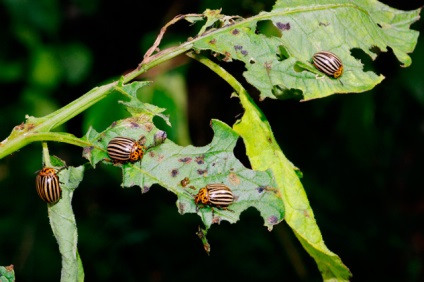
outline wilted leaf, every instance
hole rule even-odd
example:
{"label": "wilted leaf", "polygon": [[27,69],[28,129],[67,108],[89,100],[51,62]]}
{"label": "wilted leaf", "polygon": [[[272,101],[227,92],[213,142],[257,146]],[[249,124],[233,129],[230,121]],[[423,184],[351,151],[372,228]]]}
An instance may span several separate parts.
{"label": "wilted leaf", "polygon": [[[58,243],[60,252],[62,257],[62,264],[61,281],[83,281],[84,275],[81,262],[77,250],[77,229],[76,222],[71,203],[74,191],[82,180],[84,172],[84,166],[78,167],[68,167],[57,174],[61,183],[60,185],[62,189],[62,196],[61,200],[53,204],[48,204],[48,213],[52,230],[55,237]],[[50,159],[54,166],[62,167],[64,166],[64,162],[55,157]]]}
{"label": "wilted leaf", "polygon": [[328,249],[324,243],[323,239],[318,226],[315,220],[313,211],[310,205],[305,191],[300,181],[301,173],[285,156],[275,139],[271,127],[263,114],[246,93],[239,93],[240,100],[245,110],[245,114],[233,127],[242,138],[246,146],[246,151],[253,168],[261,170],[270,169],[275,173],[275,180],[285,203],[286,221],[307,252],[314,258],[320,270],[325,281],[348,281],[351,274],[348,268],[344,265],[339,257]]}

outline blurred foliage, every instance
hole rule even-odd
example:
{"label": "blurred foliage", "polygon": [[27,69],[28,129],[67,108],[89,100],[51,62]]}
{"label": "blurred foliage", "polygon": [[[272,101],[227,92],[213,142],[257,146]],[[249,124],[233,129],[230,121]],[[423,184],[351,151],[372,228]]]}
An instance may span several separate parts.
{"label": "blurred foliage", "polygon": [[[387,78],[372,91],[360,94],[335,96],[308,102],[263,100],[259,105],[268,117],[277,139],[286,155],[304,173],[302,180],[327,246],[341,257],[357,281],[422,281],[424,277],[423,187],[422,183],[424,131],[424,87],[422,77],[424,61],[424,39],[420,37],[409,68],[402,69],[391,52],[380,54],[375,62],[365,61],[367,67]],[[235,225],[224,223],[207,231],[212,255],[207,256],[196,234],[200,221],[196,215],[179,216],[175,203],[176,197],[156,185],[144,196],[137,188],[121,190],[120,186],[120,168],[99,165],[96,170],[88,170],[80,187],[75,191],[73,202],[79,233],[78,249],[83,261],[87,281],[118,280],[124,281],[249,280],[321,281],[321,277],[314,262],[306,253],[283,222],[270,233],[264,228],[251,228],[263,224],[258,212],[251,209],[241,215],[241,220]],[[66,1],[48,0],[30,1],[2,0],[0,6],[0,92],[4,100],[0,105],[0,139],[4,139],[14,127],[23,121],[25,114],[42,116],[75,99],[93,87],[135,68],[163,25],[177,14],[199,12],[222,7],[225,14],[248,16],[271,9],[273,1],[164,1],[160,3],[123,0],[118,3],[102,1]],[[41,144],[33,144],[0,161],[0,265],[13,265],[18,279],[25,281],[58,281],[60,274],[60,256],[46,216],[46,205],[37,197],[34,184],[35,172],[41,168]],[[178,88],[178,99],[168,96],[151,102],[168,109],[173,127],[157,123],[177,144],[184,145],[191,141],[196,147],[209,143],[213,133],[209,125],[211,117],[232,124],[241,110],[237,100],[229,98],[232,89],[200,64],[181,58],[148,79],[155,82],[151,91],[168,93],[168,87]],[[100,132],[114,120],[128,116],[121,106],[109,107],[116,102],[112,96],[66,124],[68,131],[80,137],[91,124]],[[54,143],[49,145],[51,153],[76,166],[85,163],[80,148]],[[164,44],[180,43],[198,31],[184,23],[180,23],[167,31]],[[384,1],[387,5],[404,10],[415,9],[423,3]],[[241,141],[235,154],[247,165]],[[244,69],[241,64],[232,64],[231,71],[241,73]],[[421,21],[413,25],[412,29],[423,30]],[[159,99],[148,94],[143,99]]]}

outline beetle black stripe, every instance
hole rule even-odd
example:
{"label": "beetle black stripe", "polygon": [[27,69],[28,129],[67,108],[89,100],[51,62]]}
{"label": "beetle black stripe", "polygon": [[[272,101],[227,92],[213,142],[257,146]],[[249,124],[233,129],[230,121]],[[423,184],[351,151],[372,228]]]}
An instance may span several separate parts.
{"label": "beetle black stripe", "polygon": [[53,203],[58,201],[61,197],[61,190],[58,178],[54,171],[52,173],[48,170],[43,170],[36,176],[36,189],[39,196],[42,200],[48,203]]}
{"label": "beetle black stripe", "polygon": [[219,207],[226,207],[233,203],[234,201],[234,196],[231,190],[226,186],[222,184],[210,184],[206,186],[209,194],[209,200],[211,204],[216,206]]}
{"label": "beetle black stripe", "polygon": [[313,63],[317,68],[319,70],[330,76],[334,76],[335,73],[342,67],[342,63],[340,59],[334,54],[330,52],[326,51],[321,51],[319,52],[314,54],[313,59]]}
{"label": "beetle black stripe", "polygon": [[112,160],[117,161],[124,162],[129,161],[132,149],[136,143],[136,140],[130,138],[122,137],[114,137],[109,143],[107,149],[108,154]]}

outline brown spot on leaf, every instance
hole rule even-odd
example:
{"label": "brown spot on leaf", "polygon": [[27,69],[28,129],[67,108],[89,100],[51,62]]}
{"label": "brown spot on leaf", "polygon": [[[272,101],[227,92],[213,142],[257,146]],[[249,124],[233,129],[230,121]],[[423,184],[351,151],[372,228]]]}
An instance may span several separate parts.
{"label": "brown spot on leaf", "polygon": [[83,148],[83,152],[84,156],[86,154],[91,154],[91,152],[94,148],[94,146],[88,146]]}
{"label": "brown spot on leaf", "polygon": [[220,224],[221,220],[221,218],[217,216],[215,218],[215,215],[212,219],[212,224]]}
{"label": "brown spot on leaf", "polygon": [[234,35],[237,35],[241,32],[237,29],[234,29],[230,32]]}
{"label": "brown spot on leaf", "polygon": [[149,155],[152,159],[153,158],[155,157],[155,153],[153,151],[149,151]]}
{"label": "brown spot on leaf", "polygon": [[146,123],[144,123],[143,126],[146,131],[149,132],[154,128],[154,125],[152,123],[148,122]]}
{"label": "brown spot on leaf", "polygon": [[216,39],[214,38],[210,40],[209,43],[210,44],[214,45],[216,43]]}
{"label": "brown spot on leaf", "polygon": [[277,224],[278,222],[278,217],[274,215],[270,216],[268,219],[268,223],[272,224],[273,225]]}
{"label": "brown spot on leaf", "polygon": [[198,169],[197,172],[199,175],[206,176],[207,174],[207,169],[202,170],[204,169]]}
{"label": "brown spot on leaf", "polygon": [[201,228],[199,224],[198,228],[198,232],[196,232],[196,234],[199,238],[200,239],[201,239],[205,237],[205,235],[202,228]]}
{"label": "brown spot on leaf", "polygon": [[179,172],[178,169],[172,169],[171,171],[171,175],[172,177],[176,177],[177,176]]}
{"label": "brown spot on leaf", "polygon": [[182,163],[189,164],[192,160],[192,158],[188,157],[184,157],[186,158],[182,158],[177,161],[182,162],[184,162]]}
{"label": "brown spot on leaf", "polygon": [[284,31],[285,30],[290,30],[291,27],[289,22],[285,23],[279,22],[277,22],[276,26],[278,27],[276,28],[280,28],[279,29]]}
{"label": "brown spot on leaf", "polygon": [[230,62],[232,61],[231,54],[227,51],[225,51],[224,54],[225,56],[222,60],[225,62]]}
{"label": "brown spot on leaf", "polygon": [[178,210],[180,214],[183,214],[185,210],[185,204],[181,202],[179,202],[178,205]]}
{"label": "brown spot on leaf", "polygon": [[150,190],[150,186],[143,186],[142,191],[143,194],[148,192]]}
{"label": "brown spot on leaf", "polygon": [[163,154],[159,154],[158,157],[158,162],[160,162],[165,159],[165,156]]}
{"label": "brown spot on leaf", "polygon": [[111,126],[112,128],[116,126],[117,124],[117,122],[115,121],[111,124],[110,128]]}
{"label": "brown spot on leaf", "polygon": [[195,158],[195,162],[200,165],[203,164],[204,164],[204,155],[200,155],[202,156],[198,156]]}
{"label": "brown spot on leaf", "polygon": [[140,125],[134,122],[131,122],[130,125],[131,128],[138,128],[139,126]]}
{"label": "brown spot on leaf", "polygon": [[266,186],[260,186],[255,189],[259,192],[257,193],[262,193],[266,188]]}
{"label": "brown spot on leaf", "polygon": [[234,173],[230,173],[228,177],[229,181],[232,185],[238,186],[240,183],[240,179],[237,174]]}
{"label": "brown spot on leaf", "polygon": [[264,66],[269,76],[269,74],[270,70],[271,72],[272,63],[270,62],[266,62],[265,61]]}
{"label": "brown spot on leaf", "polygon": [[23,121],[21,124],[14,127],[15,130],[19,131],[24,129],[25,127],[25,125]]}
{"label": "brown spot on leaf", "polygon": [[210,253],[210,244],[206,242],[203,244],[203,245],[205,252],[206,250],[207,255],[211,254]]}
{"label": "brown spot on leaf", "polygon": [[260,193],[262,193],[264,191],[268,192],[272,192],[276,194],[278,194],[278,189],[275,188],[270,186],[260,186],[255,189]]}

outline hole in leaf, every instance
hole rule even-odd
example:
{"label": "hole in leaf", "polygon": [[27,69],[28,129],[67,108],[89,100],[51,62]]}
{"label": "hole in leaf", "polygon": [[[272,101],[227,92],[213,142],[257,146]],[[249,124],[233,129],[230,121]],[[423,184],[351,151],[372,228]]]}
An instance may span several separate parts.
{"label": "hole in leaf", "polygon": [[272,92],[278,99],[283,100],[287,99],[291,99],[295,98],[298,99],[302,98],[303,94],[303,93],[301,90],[297,89],[289,89],[282,85],[274,85],[272,91]]}
{"label": "hole in leaf", "polygon": [[268,37],[281,37],[282,35],[281,30],[280,30],[274,25],[272,21],[268,20],[263,20],[265,21],[259,21],[257,24],[257,29],[259,32],[259,33],[264,35]]}
{"label": "hole in leaf", "polygon": [[277,60],[279,61],[283,61],[287,59],[288,57],[289,59],[289,55],[285,47],[281,45],[280,44],[277,55]]}
{"label": "hole in leaf", "polygon": [[234,154],[237,159],[247,168],[251,168],[251,166],[248,157],[246,153],[246,149],[242,138],[239,138],[236,143],[236,145],[234,149]]}
{"label": "hole in leaf", "polygon": [[[372,58],[368,55],[361,49],[356,48],[351,50],[351,55],[361,62],[363,65],[363,71],[372,71],[374,68]],[[379,54],[380,53],[380,49],[376,47],[374,47],[370,49],[373,53]]]}
{"label": "hole in leaf", "polygon": [[[380,48],[376,46],[372,46],[370,49],[371,52],[372,50],[372,52],[377,54],[378,56],[381,52],[381,49]],[[358,49],[354,49],[352,50],[356,50]],[[362,51],[361,49],[358,50]]]}
{"label": "hole in leaf", "polygon": [[396,57],[392,49],[389,46],[387,52],[374,52],[378,54],[378,57],[374,60],[376,61],[371,61],[371,59],[369,59],[366,66],[371,66],[368,68],[378,73],[383,73],[386,77],[386,79],[391,79],[391,76],[397,75],[396,74],[399,69],[399,64],[403,64]]}

